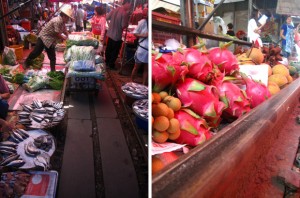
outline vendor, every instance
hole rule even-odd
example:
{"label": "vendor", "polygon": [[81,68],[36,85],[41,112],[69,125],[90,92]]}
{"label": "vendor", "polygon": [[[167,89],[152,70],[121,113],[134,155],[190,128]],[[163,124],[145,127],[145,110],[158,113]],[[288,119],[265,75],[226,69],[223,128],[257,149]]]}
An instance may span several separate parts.
{"label": "vendor", "polygon": [[[38,40],[37,41],[34,49],[29,55],[25,61],[24,63],[24,67],[27,68],[29,67],[32,61],[42,53],[44,49],[46,50],[50,63],[51,71],[55,71],[56,59],[55,46],[57,41],[67,39],[68,33],[66,29],[66,24],[72,16],[72,12],[71,9],[64,7],[61,11],[60,15],[51,19],[42,29],[38,36]],[[65,35],[62,34],[64,33]]]}
{"label": "vendor", "polygon": [[143,84],[146,85],[148,84],[148,10],[146,7],[143,11],[143,15],[144,19],[140,20],[137,27],[133,32],[135,36],[139,38],[138,43],[138,47],[135,54],[135,63],[131,76],[131,80],[134,81],[134,79],[140,67],[143,66]]}
{"label": "vendor", "polygon": [[0,118],[2,119],[6,119],[7,113],[8,113],[8,109],[9,105],[8,106],[7,100],[9,99],[10,95],[9,89],[4,79],[3,78],[1,74],[0,76]]}

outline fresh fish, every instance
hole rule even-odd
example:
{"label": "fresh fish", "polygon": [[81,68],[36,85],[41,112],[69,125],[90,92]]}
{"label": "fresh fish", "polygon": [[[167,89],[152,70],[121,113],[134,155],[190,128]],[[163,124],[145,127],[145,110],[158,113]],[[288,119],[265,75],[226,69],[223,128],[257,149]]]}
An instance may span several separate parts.
{"label": "fresh fish", "polygon": [[23,107],[24,111],[28,112],[32,112],[32,110],[33,110],[31,106],[27,105],[23,105]]}
{"label": "fresh fish", "polygon": [[34,142],[29,142],[28,144],[24,144],[24,149],[26,154],[30,156],[35,156],[39,154],[40,154],[40,150],[37,149],[33,143]]}
{"label": "fresh fish", "polygon": [[22,136],[18,133],[17,133],[14,131],[11,132],[14,134],[14,135],[20,142],[24,140]]}
{"label": "fresh fish", "polygon": [[45,171],[49,169],[50,167],[50,156],[46,153],[45,152],[41,154],[35,157],[37,158],[33,158],[35,159],[33,160],[35,165],[39,167],[42,167],[44,170]]}
{"label": "fresh fish", "polygon": [[42,114],[47,113],[46,109],[44,108],[36,108],[38,109],[34,109],[35,114],[36,113],[38,113]]}
{"label": "fresh fish", "polygon": [[18,112],[19,117],[21,115],[27,116],[30,116],[30,113],[25,111],[22,111]]}
{"label": "fresh fish", "polygon": [[43,106],[43,105],[38,99],[34,99],[36,100],[33,100],[33,105],[37,108],[42,108]]}
{"label": "fresh fish", "polygon": [[1,150],[0,148],[0,153],[8,155],[14,154],[17,152],[15,151]]}
{"label": "fresh fish", "polygon": [[13,134],[15,133],[11,133],[10,136],[11,141],[12,141],[16,143],[22,142]]}
{"label": "fresh fish", "polygon": [[15,160],[10,162],[5,166],[19,167],[23,166],[25,163],[25,161],[21,159],[17,159],[19,160]]}
{"label": "fresh fish", "polygon": [[3,141],[5,142],[0,142],[0,146],[7,146],[15,148],[19,145],[15,143],[10,141]]}
{"label": "fresh fish", "polygon": [[19,133],[23,138],[23,139],[27,139],[29,136],[29,134],[27,133],[28,132],[22,129],[15,129],[15,131]]}
{"label": "fresh fish", "polygon": [[14,152],[12,153],[16,152],[16,149],[12,147],[4,146],[0,146],[0,150],[4,150],[10,152]]}
{"label": "fresh fish", "polygon": [[33,116],[35,115],[31,116],[31,118],[35,121],[39,123],[43,121],[43,120],[44,119],[39,116]]}
{"label": "fresh fish", "polygon": [[52,112],[56,111],[56,109],[52,107],[45,107],[46,111],[49,112],[49,111]]}
{"label": "fresh fish", "polygon": [[7,157],[3,160],[0,162],[0,166],[4,166],[10,162],[15,160],[19,158],[21,156],[17,154],[13,154]]}

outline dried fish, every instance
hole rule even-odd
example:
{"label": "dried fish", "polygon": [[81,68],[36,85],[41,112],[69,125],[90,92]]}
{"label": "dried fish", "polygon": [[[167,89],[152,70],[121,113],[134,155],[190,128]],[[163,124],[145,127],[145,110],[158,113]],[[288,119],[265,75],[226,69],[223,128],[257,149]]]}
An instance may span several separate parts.
{"label": "dried fish", "polygon": [[43,105],[39,100],[35,99],[34,101],[33,99],[33,104],[35,107],[36,108],[42,108],[43,106]]}
{"label": "dried fish", "polygon": [[35,157],[37,158],[33,158],[35,159],[33,160],[35,165],[39,167],[42,167],[44,170],[45,171],[49,169],[50,167],[50,156],[46,153],[45,152],[41,154]]}
{"label": "dried fish", "polygon": [[12,131],[12,135],[13,133],[14,135],[20,142],[24,140],[22,136],[18,133],[17,133],[14,131]]}
{"label": "dried fish", "polygon": [[15,154],[17,152],[15,151],[1,150],[0,149],[0,153],[7,155]]}

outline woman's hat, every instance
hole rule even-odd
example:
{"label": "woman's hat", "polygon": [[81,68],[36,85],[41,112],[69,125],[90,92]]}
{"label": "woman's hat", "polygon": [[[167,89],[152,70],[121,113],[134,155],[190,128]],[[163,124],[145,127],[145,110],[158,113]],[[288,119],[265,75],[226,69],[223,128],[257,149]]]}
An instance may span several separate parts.
{"label": "woman's hat", "polygon": [[61,12],[62,12],[69,17],[69,18],[74,19],[72,15],[72,11],[71,8],[65,7],[64,6],[61,10]]}

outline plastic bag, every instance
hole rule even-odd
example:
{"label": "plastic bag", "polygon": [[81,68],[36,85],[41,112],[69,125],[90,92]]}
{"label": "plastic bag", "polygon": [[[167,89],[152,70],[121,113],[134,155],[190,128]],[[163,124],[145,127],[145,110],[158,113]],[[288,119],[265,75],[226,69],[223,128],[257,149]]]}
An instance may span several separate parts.
{"label": "plastic bag", "polygon": [[24,83],[23,86],[26,90],[30,92],[34,92],[35,91],[43,88],[48,84],[49,78],[46,76],[35,76],[31,78],[28,82],[29,83]]}
{"label": "plastic bag", "polygon": [[13,66],[17,64],[18,64],[17,61],[16,55],[15,53],[15,49],[7,47],[6,48],[5,46],[4,51],[2,55],[2,64],[5,65],[9,65]]}
{"label": "plastic bag", "polygon": [[74,61],[71,63],[71,67],[76,71],[95,71],[95,65],[94,61],[88,60],[77,60],[79,61]]}
{"label": "plastic bag", "polygon": [[73,61],[84,60],[88,60],[95,61],[95,51],[93,47],[91,46],[76,46],[74,45],[68,49],[64,55],[64,59],[66,62]]}

